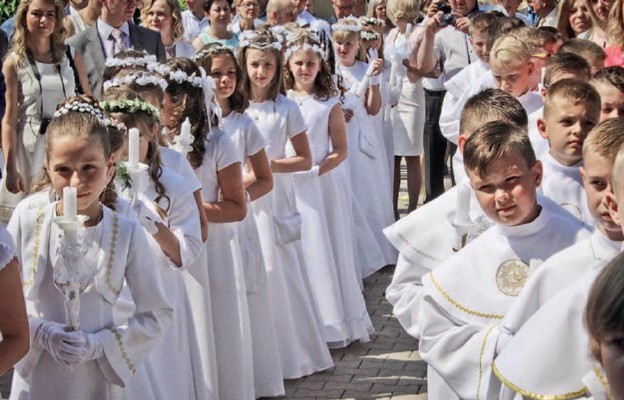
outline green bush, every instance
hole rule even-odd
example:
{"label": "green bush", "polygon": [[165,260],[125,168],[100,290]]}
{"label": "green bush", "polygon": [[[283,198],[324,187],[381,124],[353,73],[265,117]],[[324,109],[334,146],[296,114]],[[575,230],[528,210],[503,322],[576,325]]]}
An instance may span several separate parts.
{"label": "green bush", "polygon": [[13,16],[14,16],[17,9],[17,6],[19,2],[19,0],[4,0],[0,1],[0,23],[1,23]]}

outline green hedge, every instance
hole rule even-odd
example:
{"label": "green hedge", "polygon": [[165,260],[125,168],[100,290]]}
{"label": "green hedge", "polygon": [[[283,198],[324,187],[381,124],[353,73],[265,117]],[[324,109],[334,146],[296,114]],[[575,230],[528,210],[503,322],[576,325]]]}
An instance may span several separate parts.
{"label": "green hedge", "polygon": [[15,15],[15,14],[19,0],[4,0],[0,1],[0,23]]}

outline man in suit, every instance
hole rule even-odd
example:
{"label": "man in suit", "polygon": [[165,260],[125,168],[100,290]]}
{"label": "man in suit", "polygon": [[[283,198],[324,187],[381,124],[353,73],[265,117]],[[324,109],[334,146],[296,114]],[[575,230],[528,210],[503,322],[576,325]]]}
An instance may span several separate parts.
{"label": "man in suit", "polygon": [[102,85],[102,75],[105,68],[105,60],[112,57],[117,52],[124,49],[144,50],[156,56],[160,62],[166,59],[165,50],[159,33],[136,25],[131,20],[137,5],[138,0],[98,0],[102,7],[102,12],[100,17],[92,27],[68,39],[67,43],[73,47],[83,58],[90,85],[95,96],[100,98]]}

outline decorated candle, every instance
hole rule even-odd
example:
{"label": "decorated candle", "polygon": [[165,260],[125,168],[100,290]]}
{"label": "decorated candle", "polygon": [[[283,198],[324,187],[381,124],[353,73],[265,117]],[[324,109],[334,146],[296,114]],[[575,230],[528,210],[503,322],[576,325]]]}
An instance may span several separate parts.
{"label": "decorated candle", "polygon": [[77,193],[76,188],[67,186],[63,188],[63,210],[65,218],[73,221],[77,219]]}

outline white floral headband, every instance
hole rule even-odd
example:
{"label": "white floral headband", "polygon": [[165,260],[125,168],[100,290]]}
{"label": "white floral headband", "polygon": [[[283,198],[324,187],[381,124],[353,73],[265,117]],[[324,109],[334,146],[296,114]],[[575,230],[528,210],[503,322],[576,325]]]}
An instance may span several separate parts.
{"label": "white floral headband", "polygon": [[110,126],[110,121],[105,117],[101,108],[95,107],[91,104],[79,101],[75,101],[70,103],[65,104],[60,108],[53,113],[53,118],[57,118],[70,112],[77,112],[82,113],[89,114],[95,117],[106,126]]}
{"label": "white floral headband", "polygon": [[283,45],[278,41],[273,42],[269,43],[258,43],[253,41],[261,36],[253,31],[244,31],[241,35],[239,43],[239,48],[251,47],[252,48],[262,50],[272,48],[278,51],[281,51]]}
{"label": "white floral headband", "polygon": [[120,67],[143,66],[147,66],[157,62],[156,56],[152,55],[147,55],[140,57],[116,58],[110,58],[106,59],[105,64],[106,67]]}
{"label": "white floral headband", "polygon": [[383,20],[377,18],[371,17],[363,17],[361,20],[361,24],[364,26],[377,26],[379,27],[384,25]]}
{"label": "white floral headband", "polygon": [[[360,22],[357,18],[353,16],[349,16],[340,20],[336,23],[331,26],[332,31],[341,31],[358,32],[362,30],[362,26]],[[348,21],[355,23],[353,24],[347,24]]]}
{"label": "white floral headband", "polygon": [[137,84],[141,86],[145,86],[150,85],[160,86],[163,91],[165,91],[167,87],[167,81],[164,79],[147,72],[134,72],[120,78],[114,78],[103,83],[103,88],[105,91],[112,87],[118,87],[127,84]]}
{"label": "white floral headband", "polygon": [[318,44],[311,45],[307,43],[303,43],[305,44],[292,45],[288,47],[285,53],[285,60],[287,61],[295,52],[302,51],[312,50],[319,54],[322,60],[325,60],[325,52]]}
{"label": "white floral headband", "polygon": [[364,40],[376,40],[380,39],[380,35],[377,32],[365,30],[362,30],[360,33],[360,37]]}
{"label": "white floral headband", "polygon": [[189,76],[186,72],[178,69],[175,70],[166,65],[162,64],[152,65],[150,69],[169,79],[178,83],[179,84],[185,83],[189,83],[195,87],[203,87],[203,81],[202,77],[193,74]]}

